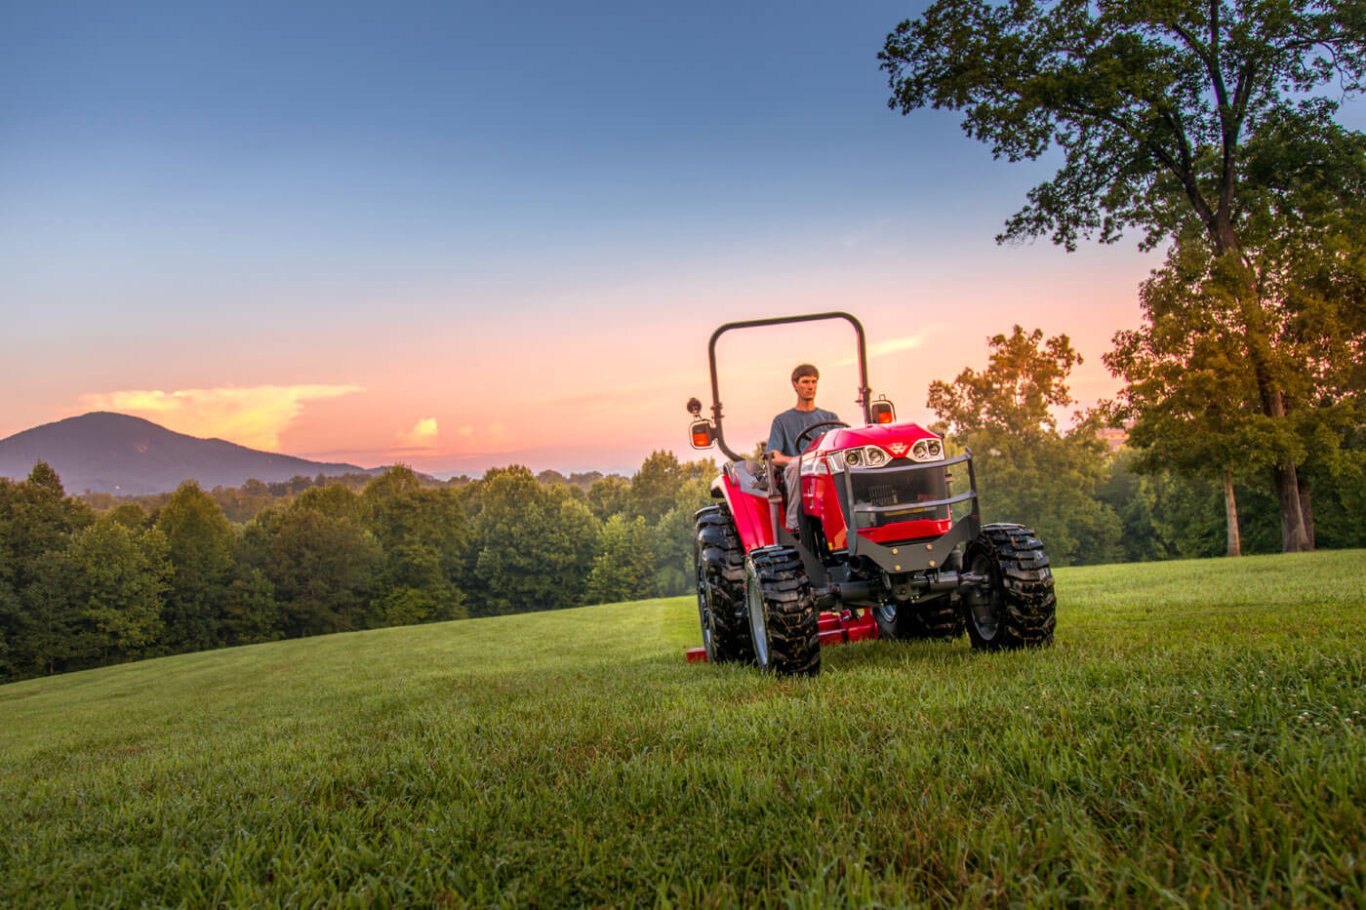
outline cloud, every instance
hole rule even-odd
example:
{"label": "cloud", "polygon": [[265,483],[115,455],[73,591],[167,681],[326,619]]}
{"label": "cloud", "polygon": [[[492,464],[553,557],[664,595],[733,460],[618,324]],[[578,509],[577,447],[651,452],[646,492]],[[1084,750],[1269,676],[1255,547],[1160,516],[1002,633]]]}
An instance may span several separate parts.
{"label": "cloud", "polygon": [[425,418],[418,421],[412,429],[399,434],[399,442],[410,449],[423,449],[432,447],[436,442],[438,435],[438,424],[436,418]]}
{"label": "cloud", "polygon": [[[867,354],[870,359],[910,350],[920,347],[924,342],[924,334],[891,339],[874,343],[868,346]],[[856,358],[850,357],[836,362],[835,365],[844,366],[856,363]]]}
{"label": "cloud", "polygon": [[306,402],[339,397],[364,391],[363,387],[348,385],[298,385],[294,386],[263,386],[244,388],[187,389],[167,392],[159,390],[128,390],[82,395],[79,402],[86,410],[109,410],[145,417],[177,431],[200,437],[218,437],[257,449],[278,450],[280,433],[298,416]]}

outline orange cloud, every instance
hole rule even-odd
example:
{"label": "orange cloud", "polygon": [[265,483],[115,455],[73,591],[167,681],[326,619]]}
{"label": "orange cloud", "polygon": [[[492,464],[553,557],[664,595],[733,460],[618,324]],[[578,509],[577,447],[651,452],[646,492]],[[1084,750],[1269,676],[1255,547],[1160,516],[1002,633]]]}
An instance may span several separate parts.
{"label": "orange cloud", "polygon": [[334,398],[365,391],[362,387],[349,385],[298,385],[294,386],[264,386],[245,388],[188,389],[168,392],[159,390],[129,390],[82,395],[79,403],[86,410],[108,410],[145,417],[179,432],[201,437],[217,437],[257,449],[278,450],[280,433],[299,415],[307,401]]}
{"label": "orange cloud", "polygon": [[430,448],[435,445],[438,435],[438,424],[436,418],[425,418],[418,421],[412,429],[399,434],[399,440],[402,445],[411,448]]}

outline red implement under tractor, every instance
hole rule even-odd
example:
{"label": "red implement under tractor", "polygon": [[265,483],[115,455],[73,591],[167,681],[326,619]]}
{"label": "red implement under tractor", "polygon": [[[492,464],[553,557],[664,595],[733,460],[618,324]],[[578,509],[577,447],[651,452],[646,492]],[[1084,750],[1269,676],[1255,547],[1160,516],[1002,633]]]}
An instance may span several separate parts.
{"label": "red implement under tractor", "polygon": [[[1049,558],[1032,530],[1018,524],[981,524],[971,451],[952,456],[941,437],[913,423],[896,423],[893,405],[883,397],[871,400],[863,326],[848,313],[837,312],[727,323],[713,332],[709,348],[713,416],[704,418],[699,400],[689,400],[691,443],[701,450],[717,444],[729,460],[710,488],[717,502],[696,512],[696,588],[703,647],[690,650],[689,659],[744,663],[784,675],[814,675],[820,671],[820,646],[869,638],[953,640],[966,630],[975,649],[987,651],[1048,645],[1054,635],[1055,601]],[[800,438],[800,489],[784,490],[784,475],[766,451],[759,459],[740,456],[726,444],[716,365],[717,340],[729,331],[822,320],[847,320],[856,333],[861,427],[835,422],[812,424]],[[783,519],[790,496],[800,496],[796,533],[789,532]]]}

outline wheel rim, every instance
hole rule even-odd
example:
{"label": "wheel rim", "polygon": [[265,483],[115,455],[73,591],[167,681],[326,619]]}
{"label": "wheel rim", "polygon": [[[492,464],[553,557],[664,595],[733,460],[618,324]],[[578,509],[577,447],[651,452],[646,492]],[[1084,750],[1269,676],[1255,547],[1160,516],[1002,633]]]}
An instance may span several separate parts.
{"label": "wheel rim", "polygon": [[971,569],[972,574],[989,577],[991,581],[985,589],[978,587],[969,603],[969,617],[979,638],[985,641],[993,640],[998,632],[1000,620],[1000,601],[997,578],[994,565],[986,554],[979,554],[972,560]]}
{"label": "wheel rim", "polygon": [[709,660],[714,659],[714,650],[712,628],[710,619],[711,607],[708,596],[708,588],[703,567],[700,561],[697,566],[697,590],[698,608],[703,644]]}
{"label": "wheel rim", "polygon": [[746,576],[746,602],[755,653],[756,662],[759,667],[766,668],[769,664],[769,651],[766,626],[765,603],[757,576],[751,567]]}

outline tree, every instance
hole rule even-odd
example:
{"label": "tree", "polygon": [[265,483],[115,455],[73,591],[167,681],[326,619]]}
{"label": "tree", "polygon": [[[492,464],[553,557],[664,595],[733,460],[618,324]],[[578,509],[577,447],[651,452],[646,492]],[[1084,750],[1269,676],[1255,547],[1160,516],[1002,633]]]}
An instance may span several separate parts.
{"label": "tree", "polygon": [[238,645],[277,640],[283,636],[283,617],[276,601],[274,585],[262,569],[239,562],[235,566],[234,576],[224,597],[222,620],[222,631],[227,644]]}
{"label": "tree", "polygon": [[613,515],[632,513],[631,488],[630,480],[615,474],[603,477],[593,482],[588,489],[587,497],[590,508],[599,520],[605,522]]}
{"label": "tree", "polygon": [[615,515],[604,524],[600,537],[599,552],[594,561],[585,587],[584,602],[590,604],[607,603],[639,599],[652,593],[655,562],[650,529],[642,516],[629,519],[622,515]]}
{"label": "tree", "polygon": [[74,534],[94,521],[90,507],[66,496],[59,477],[46,462],[37,462],[24,482],[0,481],[0,590],[0,637],[8,653],[9,674],[16,676],[55,672],[71,651],[66,634],[78,620],[66,585],[63,556]]}
{"label": "tree", "polygon": [[133,529],[113,520],[101,520],[77,533],[65,556],[69,569],[67,590],[83,628],[69,630],[74,641],[84,637],[90,642],[80,655],[93,665],[136,658],[148,652],[163,632],[162,597],[168,590],[172,572],[167,538],[158,530]]}
{"label": "tree", "polygon": [[203,491],[195,481],[189,480],[181,484],[166,504],[156,513],[155,528],[165,535],[170,562],[175,569],[165,603],[166,645],[171,652],[199,651],[223,644],[220,627],[226,594],[234,576],[235,533],[232,527],[215,500]]}
{"label": "tree", "polygon": [[656,595],[663,597],[678,596],[694,590],[694,573],[695,516],[699,509],[713,502],[709,492],[711,478],[692,478],[683,484],[676,495],[674,506],[653,526],[655,563],[654,581]]}
{"label": "tree", "polygon": [[642,516],[651,524],[656,522],[673,506],[676,495],[687,478],[684,467],[671,451],[653,451],[646,459],[639,470],[631,479],[630,486],[635,513]]}
{"label": "tree", "polygon": [[1033,527],[1058,563],[1097,563],[1119,558],[1120,523],[1114,514],[1093,495],[1107,475],[1103,445],[1097,440],[1095,420],[1082,420],[1068,435],[1059,434],[1051,409],[1073,404],[1065,381],[1074,365],[1082,361],[1065,334],[1046,339],[1040,329],[1027,333],[1017,324],[1009,337],[1001,333],[989,339],[990,355],[986,370],[964,369],[952,383],[932,382],[927,405],[941,418],[943,428],[973,451],[984,520],[1020,521]]}
{"label": "tree", "polygon": [[[904,21],[889,35],[879,56],[893,92],[889,104],[905,113],[927,106],[965,111],[964,130],[1010,160],[1036,159],[1057,146],[1065,159],[1055,177],[1030,190],[1027,205],[1009,220],[1000,241],[1046,236],[1072,250],[1081,236],[1112,243],[1131,227],[1141,230],[1148,249],[1175,238],[1206,245],[1220,275],[1221,291],[1234,302],[1220,331],[1238,344],[1256,388],[1255,403],[1271,422],[1287,422],[1296,405],[1285,377],[1293,356],[1282,347],[1284,321],[1248,253],[1251,233],[1278,234],[1304,212],[1281,204],[1295,199],[1284,191],[1283,169],[1266,163],[1309,163],[1291,153],[1290,137],[1307,137],[1327,146],[1341,131],[1333,121],[1340,102],[1315,93],[1329,84],[1342,98],[1361,91],[1366,70],[1366,23],[1359,0],[1211,2],[1150,0],[1095,5],[1081,0],[1015,0],[999,5],[983,0],[939,0],[917,22]],[[1292,447],[1276,453],[1273,476],[1282,514],[1284,550],[1313,547]]]}
{"label": "tree", "polygon": [[[1119,333],[1105,363],[1128,383],[1114,409],[1117,418],[1132,423],[1131,440],[1148,453],[1139,466],[1150,471],[1165,463],[1186,474],[1222,479],[1228,515],[1228,553],[1236,554],[1239,548],[1234,479],[1269,470],[1282,477],[1286,463],[1295,465],[1299,508],[1290,510],[1280,483],[1283,545],[1296,534],[1293,519],[1297,514],[1309,544],[1315,540],[1310,477],[1326,488],[1345,472],[1360,472],[1361,457],[1347,441],[1366,416],[1361,390],[1366,379],[1366,159],[1366,139],[1339,131],[1333,137],[1275,136],[1250,143],[1249,154],[1255,161],[1274,152],[1275,161],[1258,163],[1258,169],[1279,171],[1275,201],[1250,209],[1242,228],[1243,260],[1252,271],[1265,312],[1259,317],[1275,348],[1266,357],[1284,405],[1277,414],[1267,413],[1257,370],[1249,370],[1243,337],[1233,330],[1246,319],[1238,290],[1244,265],[1215,257],[1191,223],[1170,248],[1166,265],[1143,285],[1144,327]],[[1295,214],[1286,218],[1267,209]]]}
{"label": "tree", "polygon": [[380,601],[378,608],[383,624],[392,625],[467,617],[460,583],[465,572],[465,556],[472,538],[464,508],[452,489],[426,488],[410,468],[396,465],[369,483],[361,497],[368,526],[384,549],[384,562],[379,574]]}
{"label": "tree", "polygon": [[369,623],[369,609],[375,582],[375,570],[383,555],[376,539],[356,519],[328,514],[303,504],[302,496],[281,516],[269,537],[265,573],[272,585],[283,616],[283,630],[289,638],[365,628]]}
{"label": "tree", "polygon": [[475,579],[479,593],[478,612],[487,615],[562,608],[579,604],[597,547],[598,523],[590,510],[563,485],[547,487],[539,483],[529,470],[521,465],[489,471],[478,485],[479,512],[474,522],[474,545],[477,552]]}

